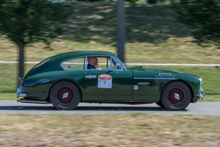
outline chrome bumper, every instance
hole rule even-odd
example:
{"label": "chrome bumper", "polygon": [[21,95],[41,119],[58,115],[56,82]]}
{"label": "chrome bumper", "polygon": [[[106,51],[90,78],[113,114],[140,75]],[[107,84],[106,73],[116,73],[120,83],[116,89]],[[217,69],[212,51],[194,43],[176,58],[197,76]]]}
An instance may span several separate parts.
{"label": "chrome bumper", "polygon": [[25,93],[21,93],[21,90],[18,86],[17,91],[16,95],[17,93],[17,98],[22,97],[27,97],[27,94]]}
{"label": "chrome bumper", "polygon": [[21,78],[18,78],[19,87],[17,89],[17,93],[16,91],[17,97],[17,98],[22,97],[27,97],[27,94],[25,93],[21,93],[22,89],[22,84],[23,82]]}
{"label": "chrome bumper", "polygon": [[204,89],[200,88],[199,95],[199,97],[202,101],[204,98]]}

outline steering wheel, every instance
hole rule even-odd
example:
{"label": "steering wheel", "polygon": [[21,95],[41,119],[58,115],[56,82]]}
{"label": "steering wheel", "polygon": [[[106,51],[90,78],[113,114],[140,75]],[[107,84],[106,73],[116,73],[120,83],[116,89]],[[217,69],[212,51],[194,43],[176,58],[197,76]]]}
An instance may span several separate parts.
{"label": "steering wheel", "polygon": [[114,69],[120,69],[120,64],[116,63]]}

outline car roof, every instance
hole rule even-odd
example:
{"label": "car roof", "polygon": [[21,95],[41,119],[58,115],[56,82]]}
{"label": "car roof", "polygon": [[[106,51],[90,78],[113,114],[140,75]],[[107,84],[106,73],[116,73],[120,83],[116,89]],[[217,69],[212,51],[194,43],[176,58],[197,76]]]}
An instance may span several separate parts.
{"label": "car roof", "polygon": [[63,53],[53,56],[54,60],[57,62],[62,62],[64,60],[76,57],[87,56],[114,56],[116,55],[110,52],[94,51],[77,51],[75,52],[69,52]]}
{"label": "car roof", "polygon": [[59,58],[67,58],[72,57],[87,56],[92,56],[90,55],[99,56],[114,56],[116,55],[110,52],[96,51],[76,51],[74,52],[68,52],[59,54],[54,56],[54,57]]}
{"label": "car roof", "polygon": [[[77,51],[75,52],[69,52],[58,54],[54,56],[51,57],[51,61],[52,61],[49,67],[51,71],[62,70],[64,69],[60,66],[62,62],[67,60],[70,59],[79,57],[92,56],[114,56],[115,58],[115,54],[109,52],[95,51]],[[42,72],[44,71],[43,69]]]}

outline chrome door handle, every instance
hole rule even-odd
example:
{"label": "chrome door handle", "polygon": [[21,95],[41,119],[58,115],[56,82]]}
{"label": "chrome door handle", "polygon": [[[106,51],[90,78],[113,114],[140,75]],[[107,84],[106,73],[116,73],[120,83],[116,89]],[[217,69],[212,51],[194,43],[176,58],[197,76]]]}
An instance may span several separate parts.
{"label": "chrome door handle", "polygon": [[89,79],[93,79],[97,77],[96,75],[86,75],[85,78]]}
{"label": "chrome door handle", "polygon": [[142,86],[146,85],[144,86],[151,84],[148,82],[139,82],[136,84],[140,85],[144,85]]}

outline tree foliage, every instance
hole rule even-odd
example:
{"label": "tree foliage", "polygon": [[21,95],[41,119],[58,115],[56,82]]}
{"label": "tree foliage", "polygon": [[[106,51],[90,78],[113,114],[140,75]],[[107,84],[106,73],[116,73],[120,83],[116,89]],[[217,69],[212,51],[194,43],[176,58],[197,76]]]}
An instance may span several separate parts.
{"label": "tree foliage", "polygon": [[51,43],[51,39],[52,39],[61,34],[63,29],[61,24],[65,23],[67,21],[67,17],[71,14],[71,12],[68,5],[64,5],[56,3],[52,3],[47,0],[0,0],[0,35],[4,35],[10,40],[16,44],[19,48],[19,77],[23,77],[24,73],[24,49],[26,45],[37,42],[41,41],[47,44]]}
{"label": "tree foliage", "polygon": [[25,45],[36,42],[41,41],[48,43],[50,42],[50,39],[54,38],[62,33],[62,26],[59,24],[65,23],[69,14],[63,5],[59,4],[53,4],[45,0],[10,0],[12,1],[6,0],[0,0],[0,33],[6,35],[9,39],[17,44],[23,44]]}
{"label": "tree foliage", "polygon": [[172,3],[174,9],[177,14],[176,18],[179,22],[184,24],[188,26],[189,28],[193,29],[193,33],[192,31],[194,37],[198,42],[201,46],[204,43],[213,43],[216,45],[220,46],[220,0],[181,0],[180,3]]}

